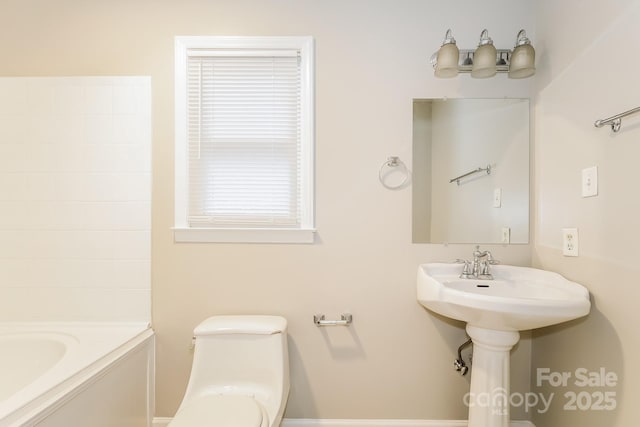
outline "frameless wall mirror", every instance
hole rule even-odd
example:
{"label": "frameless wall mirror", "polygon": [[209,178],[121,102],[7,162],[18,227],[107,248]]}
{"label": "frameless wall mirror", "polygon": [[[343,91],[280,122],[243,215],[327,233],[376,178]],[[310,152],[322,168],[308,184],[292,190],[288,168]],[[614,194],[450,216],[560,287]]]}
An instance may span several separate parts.
{"label": "frameless wall mirror", "polygon": [[414,243],[464,243],[527,244],[529,239],[529,99],[414,99],[413,104],[413,218],[412,239]]}

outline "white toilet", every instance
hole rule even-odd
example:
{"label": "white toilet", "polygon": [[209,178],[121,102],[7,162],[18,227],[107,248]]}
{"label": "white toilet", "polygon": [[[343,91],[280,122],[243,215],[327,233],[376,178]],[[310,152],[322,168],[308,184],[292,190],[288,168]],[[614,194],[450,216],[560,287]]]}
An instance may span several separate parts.
{"label": "white toilet", "polygon": [[184,398],[173,420],[169,423],[169,427],[279,427],[289,393],[289,372],[286,319],[278,316],[248,316],[216,316],[208,318],[194,329],[195,349],[192,370]]}

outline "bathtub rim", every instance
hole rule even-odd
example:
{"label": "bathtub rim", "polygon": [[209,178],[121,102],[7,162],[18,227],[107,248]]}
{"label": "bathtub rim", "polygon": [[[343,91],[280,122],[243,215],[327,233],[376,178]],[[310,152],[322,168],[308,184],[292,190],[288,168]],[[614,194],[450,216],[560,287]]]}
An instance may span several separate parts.
{"label": "bathtub rim", "polygon": [[[18,386],[11,382],[7,384],[0,385],[0,402],[4,403],[8,400],[20,394],[22,390],[26,389],[35,381],[52,370],[63,360],[67,353],[74,350],[79,343],[78,339],[71,334],[51,331],[43,332],[32,330],[27,331],[23,330],[19,331],[18,330],[0,332],[0,348],[16,344],[20,347],[20,343],[41,342],[52,342],[62,347],[62,351],[58,357],[48,363],[44,370],[36,368],[38,375],[34,376],[31,370],[29,376],[31,379],[25,382],[18,378]],[[37,352],[41,349],[36,347],[36,353],[24,355],[26,359],[34,357],[42,362],[41,356]],[[9,360],[3,361],[10,366],[14,363],[22,363]],[[24,371],[25,367],[18,366],[17,369]],[[14,353],[19,356],[21,353]],[[11,354],[10,348],[8,353]]]}
{"label": "bathtub rim", "polygon": [[[134,352],[141,351],[150,341],[155,347],[155,333],[148,322],[0,322],[0,336],[5,332],[5,328],[11,328],[11,332],[23,327],[25,331],[36,330],[40,327],[49,332],[58,333],[66,328],[79,328],[83,329],[100,328],[131,328],[132,333],[129,338],[115,346],[108,352],[31,400],[17,407],[13,411],[6,414],[0,420],[0,427],[10,427],[36,423],[55,411],[82,391],[117,367],[118,363]],[[149,416],[153,416],[155,401],[154,391],[155,387],[153,375],[151,375],[150,395],[147,396]],[[155,363],[153,350],[151,364]],[[152,365],[147,369],[153,369]]]}

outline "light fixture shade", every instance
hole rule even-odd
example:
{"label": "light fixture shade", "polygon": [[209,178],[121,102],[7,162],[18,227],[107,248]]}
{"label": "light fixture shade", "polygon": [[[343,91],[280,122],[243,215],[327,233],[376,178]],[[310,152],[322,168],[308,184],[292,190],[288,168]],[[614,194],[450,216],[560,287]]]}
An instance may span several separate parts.
{"label": "light fixture shade", "polygon": [[474,54],[471,75],[474,78],[487,78],[495,76],[497,71],[496,65],[497,51],[493,45],[493,41],[488,35],[486,28],[481,34],[480,43]]}
{"label": "light fixture shade", "polygon": [[434,75],[439,78],[451,78],[457,76],[459,71],[458,69],[459,51],[455,40],[451,34],[451,30],[448,30],[442,45],[437,54],[435,70]]}
{"label": "light fixture shade", "polygon": [[439,78],[449,78],[456,77],[459,71],[458,68],[459,50],[455,44],[444,44],[439,50],[437,56],[437,62],[434,75]]}
{"label": "light fixture shade", "polygon": [[525,31],[521,30],[518,34],[516,45],[511,57],[508,75],[511,78],[517,79],[529,77],[535,74],[535,50],[526,36]]}

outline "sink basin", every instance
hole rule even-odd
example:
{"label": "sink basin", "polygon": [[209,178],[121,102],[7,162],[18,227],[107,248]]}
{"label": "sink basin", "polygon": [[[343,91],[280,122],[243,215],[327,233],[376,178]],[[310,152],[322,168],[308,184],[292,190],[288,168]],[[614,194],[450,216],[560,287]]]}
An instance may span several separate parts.
{"label": "sink basin", "polygon": [[493,330],[518,331],[538,328],[564,322],[587,315],[590,309],[589,291],[581,285],[566,279],[557,273],[531,268],[506,265],[495,265],[491,267],[494,280],[463,279],[458,277],[463,269],[461,264],[429,263],[420,265],[417,280],[417,296],[420,303],[430,310],[444,316],[466,322],[470,325]]}

